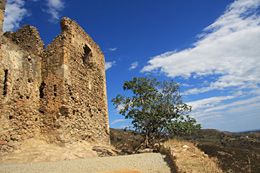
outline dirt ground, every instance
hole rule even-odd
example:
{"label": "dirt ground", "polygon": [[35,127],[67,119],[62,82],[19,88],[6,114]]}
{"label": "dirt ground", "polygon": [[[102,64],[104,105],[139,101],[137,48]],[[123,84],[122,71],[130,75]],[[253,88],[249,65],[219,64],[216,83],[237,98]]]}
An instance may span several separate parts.
{"label": "dirt ground", "polygon": [[106,172],[120,170],[128,169],[142,172],[143,173],[170,173],[172,169],[168,166],[164,156],[158,153],[145,153],[143,154],[130,155],[122,156],[100,157],[81,159],[71,160],[52,162],[41,162],[22,164],[4,164],[0,165],[0,172],[25,173],[33,173],[37,172],[52,173],[84,173],[84,172],[89,173]]}
{"label": "dirt ground", "polygon": [[87,172],[86,173],[108,172],[120,170],[131,170],[138,171],[144,173],[170,173],[172,170],[168,163],[170,163],[165,156],[158,153],[148,153],[132,155],[116,156],[102,157],[98,157],[100,150],[104,149],[110,155],[116,154],[110,149],[104,147],[106,146],[93,146],[89,144],[85,143],[68,144],[64,146],[58,146],[54,144],[47,144],[46,142],[39,140],[32,139],[26,141],[20,148],[16,150],[12,153],[7,155],[3,155],[0,160],[0,172],[13,173],[34,173],[38,172],[51,173],[72,173],[70,172],[76,173],[80,172],[81,173]]}

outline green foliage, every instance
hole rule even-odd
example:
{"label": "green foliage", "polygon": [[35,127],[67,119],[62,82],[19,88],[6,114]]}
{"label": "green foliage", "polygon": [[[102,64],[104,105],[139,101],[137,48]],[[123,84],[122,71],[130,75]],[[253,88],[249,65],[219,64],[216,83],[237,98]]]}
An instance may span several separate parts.
{"label": "green foliage", "polygon": [[168,134],[181,135],[190,134],[199,129],[200,129],[200,125],[196,125],[196,120],[188,115],[192,107],[182,102],[179,85],[171,80],[169,83],[168,81],[158,82],[154,77],[148,76],[150,77],[138,78],[134,77],[133,80],[124,82],[123,89],[132,91],[133,95],[132,97],[128,97],[120,95],[117,95],[112,101],[116,108],[120,109],[120,113],[127,119],[132,119],[132,124],[134,129],[139,132],[145,137],[146,145],[153,144],[155,139],[159,139],[163,136]]}

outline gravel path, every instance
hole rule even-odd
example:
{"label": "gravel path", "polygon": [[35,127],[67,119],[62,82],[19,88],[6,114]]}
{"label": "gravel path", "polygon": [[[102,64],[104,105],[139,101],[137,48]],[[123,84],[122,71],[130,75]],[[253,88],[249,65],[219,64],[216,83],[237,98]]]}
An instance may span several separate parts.
{"label": "gravel path", "polygon": [[101,157],[82,159],[64,161],[52,162],[43,162],[24,164],[10,164],[6,165],[4,164],[0,165],[0,172],[3,173],[11,172],[14,173],[36,173],[40,172],[49,173],[91,173],[113,171],[117,170],[130,169],[135,170],[144,173],[170,173],[171,170],[166,161],[165,156],[158,153],[147,153],[141,154],[122,156],[108,157]]}

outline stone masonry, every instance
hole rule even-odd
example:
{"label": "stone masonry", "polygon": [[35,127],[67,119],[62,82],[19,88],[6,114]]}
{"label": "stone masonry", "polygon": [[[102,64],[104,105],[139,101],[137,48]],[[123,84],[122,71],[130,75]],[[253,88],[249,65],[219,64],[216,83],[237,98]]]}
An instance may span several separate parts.
{"label": "stone masonry", "polygon": [[83,29],[74,21],[66,17],[61,20],[61,34],[54,39],[46,48],[36,28],[28,25],[22,26],[17,32],[6,32],[2,37],[2,29],[5,1],[1,0],[0,5],[1,48],[0,51],[0,148],[1,152],[9,152],[20,146],[25,139],[36,138],[59,144],[70,143],[78,141],[86,141],[90,143],[95,143],[109,145],[109,131],[107,101],[105,69],[105,62],[103,54],[99,47]]}

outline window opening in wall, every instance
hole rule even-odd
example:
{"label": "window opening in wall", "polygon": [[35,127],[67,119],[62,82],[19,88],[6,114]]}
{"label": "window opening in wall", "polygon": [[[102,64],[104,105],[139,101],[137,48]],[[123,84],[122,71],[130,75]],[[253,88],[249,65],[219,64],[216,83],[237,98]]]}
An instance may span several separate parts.
{"label": "window opening in wall", "polygon": [[10,121],[12,118],[13,120],[13,116],[9,116]]}
{"label": "window opening in wall", "polygon": [[57,92],[56,94],[57,90],[57,86],[55,84],[54,87],[54,95],[56,98],[57,94]]}
{"label": "window opening in wall", "polygon": [[5,70],[4,84],[3,93],[4,96],[8,95],[7,94],[7,89],[8,75],[8,70]]}
{"label": "window opening in wall", "polygon": [[42,81],[40,88],[40,98],[43,98],[44,96],[44,92],[43,91],[45,87],[46,84],[43,82]]}
{"label": "window opening in wall", "polygon": [[86,66],[86,60],[93,55],[92,54],[92,53],[90,48],[86,45],[84,47],[84,56],[82,58],[84,66],[85,64]]}

